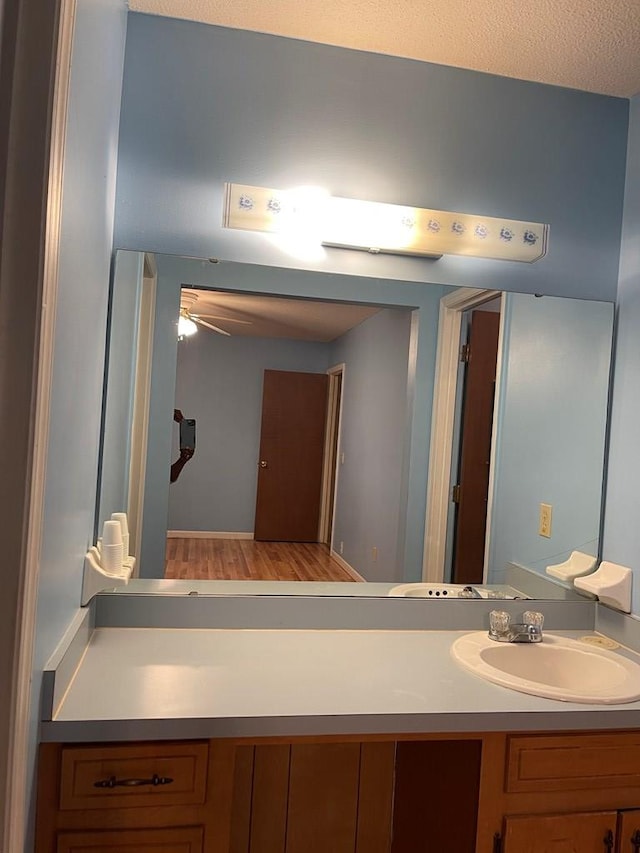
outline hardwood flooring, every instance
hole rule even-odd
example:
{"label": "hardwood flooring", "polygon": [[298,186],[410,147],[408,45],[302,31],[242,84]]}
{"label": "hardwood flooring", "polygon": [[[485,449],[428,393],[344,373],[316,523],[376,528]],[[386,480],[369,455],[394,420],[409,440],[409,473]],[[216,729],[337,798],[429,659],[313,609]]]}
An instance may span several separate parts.
{"label": "hardwood flooring", "polygon": [[265,542],[252,540],[226,539],[172,538],[167,538],[165,573],[166,579],[218,580],[320,581],[327,582],[353,582],[360,579],[351,574],[330,556],[329,547],[318,543]]}

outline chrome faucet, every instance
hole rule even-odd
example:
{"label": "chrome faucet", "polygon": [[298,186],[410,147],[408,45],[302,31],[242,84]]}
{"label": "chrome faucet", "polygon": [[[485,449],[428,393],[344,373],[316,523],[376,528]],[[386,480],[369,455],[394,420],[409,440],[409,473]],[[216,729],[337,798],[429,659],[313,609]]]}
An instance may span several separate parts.
{"label": "chrome faucet", "polygon": [[511,623],[511,618],[509,613],[505,611],[490,611],[490,619],[489,638],[498,642],[511,643],[538,643],[543,641],[542,627],[544,620],[543,614],[535,611],[527,611],[523,614],[522,622]]}
{"label": "chrome faucet", "polygon": [[473,587],[467,584],[459,593],[459,597],[463,598],[480,599],[482,598],[480,592]]}

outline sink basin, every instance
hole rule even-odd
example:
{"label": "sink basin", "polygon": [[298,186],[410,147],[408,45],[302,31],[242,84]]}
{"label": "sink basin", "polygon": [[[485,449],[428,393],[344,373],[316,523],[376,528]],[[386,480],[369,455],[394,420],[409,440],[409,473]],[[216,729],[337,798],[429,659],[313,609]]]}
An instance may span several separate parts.
{"label": "sink basin", "polygon": [[[426,598],[467,598],[470,596],[460,595],[465,586],[461,584],[443,584],[419,582],[396,585],[388,592],[388,596],[397,597]],[[480,587],[474,587],[482,598],[498,598],[502,599],[515,597],[514,595],[506,594],[502,591],[490,590]]]}
{"label": "sink basin", "polygon": [[640,700],[640,665],[618,653],[595,647],[582,641],[545,633],[543,642],[534,644],[496,643],[484,632],[476,632],[459,637],[451,647],[452,657],[465,669],[489,681],[520,692],[563,701],[593,704],[615,704]]}

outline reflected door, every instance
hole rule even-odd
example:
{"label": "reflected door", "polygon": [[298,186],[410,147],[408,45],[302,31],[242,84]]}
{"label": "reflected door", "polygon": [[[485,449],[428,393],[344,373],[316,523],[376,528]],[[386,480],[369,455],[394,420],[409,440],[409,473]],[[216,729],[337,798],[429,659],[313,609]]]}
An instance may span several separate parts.
{"label": "reflected door", "polygon": [[325,428],[327,405],[328,376],[325,374],[264,370],[262,416],[254,536],[255,540],[310,542],[318,541],[320,507],[321,503]]}
{"label": "reflected door", "polygon": [[492,429],[500,313],[487,311],[474,311],[471,316],[465,376],[460,459],[459,494],[455,528],[453,571],[454,583],[474,584],[483,583],[483,574]]}

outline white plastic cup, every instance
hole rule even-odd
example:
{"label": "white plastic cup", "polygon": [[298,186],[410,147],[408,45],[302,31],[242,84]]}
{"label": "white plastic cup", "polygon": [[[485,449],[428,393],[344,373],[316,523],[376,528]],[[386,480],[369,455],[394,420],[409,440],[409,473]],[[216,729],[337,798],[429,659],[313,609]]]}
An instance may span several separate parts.
{"label": "white plastic cup", "polygon": [[121,528],[123,548],[123,553],[125,560],[129,553],[129,533],[127,515],[125,512],[113,512],[111,518],[111,519],[118,522]]}
{"label": "white plastic cup", "polygon": [[111,545],[123,545],[122,530],[121,525],[119,521],[109,520],[104,522],[101,547],[104,552],[105,547]]}
{"label": "white plastic cup", "polygon": [[111,575],[121,575],[123,570],[123,546],[121,542],[117,544],[105,544],[103,541],[101,552],[101,564],[104,571]]}

